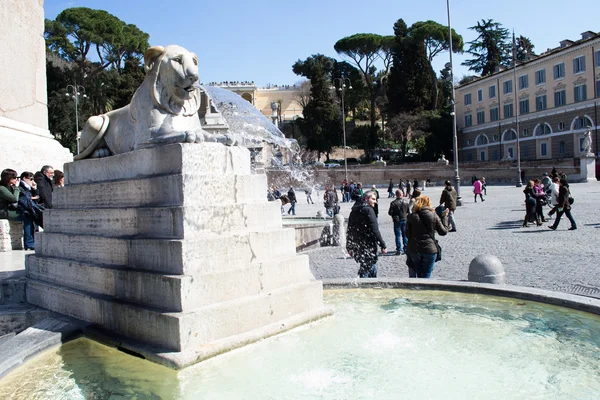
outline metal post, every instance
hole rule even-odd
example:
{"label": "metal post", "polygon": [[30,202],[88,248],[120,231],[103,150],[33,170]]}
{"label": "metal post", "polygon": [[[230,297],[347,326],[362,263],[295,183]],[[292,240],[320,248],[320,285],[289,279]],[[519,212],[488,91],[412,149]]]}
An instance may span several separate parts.
{"label": "metal post", "polygon": [[518,176],[517,180],[516,187],[522,187],[521,168],[520,144],[519,113],[519,106],[517,92],[518,90],[516,68],[517,70],[517,54],[515,34],[513,29],[513,75],[514,79],[513,92],[515,99],[515,116],[517,144],[517,170]]}
{"label": "metal post", "polygon": [[344,99],[346,87],[346,81],[348,81],[348,89],[352,89],[351,82],[349,78],[334,78],[334,86],[335,82],[339,82],[339,88],[336,90],[340,91],[341,97],[341,111],[342,117],[343,139],[343,155],[344,159],[345,179],[348,183],[348,173],[346,151],[346,120],[344,104]]}
{"label": "metal post", "polygon": [[[78,123],[78,99],[80,95],[87,97],[85,94],[85,89],[83,86],[74,84],[76,85],[67,85],[67,91],[66,95],[72,97],[75,103],[76,125],[76,138],[77,154],[81,153],[80,152],[80,141]],[[72,89],[72,94],[68,92]],[[83,91],[83,94],[79,93]]]}
{"label": "metal post", "polygon": [[447,0],[447,7],[448,21],[449,35],[448,39],[449,43],[450,71],[451,95],[451,114],[453,118],[453,141],[454,163],[454,177],[455,189],[457,193],[457,206],[462,206],[462,200],[460,194],[460,181],[458,163],[458,154],[457,131],[457,125],[455,101],[455,92],[453,70],[453,60],[452,56],[453,52],[452,43],[452,32],[450,14],[450,9],[449,0]]}

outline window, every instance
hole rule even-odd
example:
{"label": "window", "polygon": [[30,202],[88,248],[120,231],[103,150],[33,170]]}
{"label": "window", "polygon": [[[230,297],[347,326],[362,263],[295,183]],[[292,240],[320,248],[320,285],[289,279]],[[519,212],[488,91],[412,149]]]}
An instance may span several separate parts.
{"label": "window", "polygon": [[511,80],[503,82],[503,90],[504,94],[512,93],[513,92],[512,87],[512,81]]}
{"label": "window", "polygon": [[497,86],[493,85],[489,87],[489,98],[495,98],[496,96],[496,87]]}
{"label": "window", "polygon": [[546,142],[540,144],[540,156],[543,157],[547,157],[548,155],[548,146]]}
{"label": "window", "polygon": [[547,107],[547,96],[545,95],[539,95],[541,96],[536,96],[536,111],[538,111],[545,110]]}
{"label": "window", "polygon": [[499,135],[498,134],[494,134],[493,137],[493,142],[497,142],[499,138]]}
{"label": "window", "polygon": [[482,134],[478,136],[476,140],[476,145],[478,146],[487,145],[488,143],[488,139],[486,135]]}
{"label": "window", "polygon": [[525,154],[523,154],[525,158],[529,157],[529,148],[528,146],[524,146],[524,150],[523,153]]}
{"label": "window", "polygon": [[582,129],[586,127],[588,123],[587,119],[584,117],[578,117],[575,122],[574,127],[574,129]]}
{"label": "window", "polygon": [[523,137],[527,137],[529,135],[528,128],[523,128],[522,131],[522,135]]}
{"label": "window", "polygon": [[587,93],[586,86],[584,83],[583,85],[575,86],[574,89],[574,100],[575,102],[579,102],[583,101],[587,99]]}
{"label": "window", "polygon": [[471,95],[471,93],[468,93],[464,95],[464,103],[465,105],[469,105],[472,104]]}
{"label": "window", "polygon": [[565,77],[565,68],[564,63],[559,63],[561,64],[554,65],[553,69],[554,73],[554,79],[560,79]]}
{"label": "window", "polygon": [[600,97],[600,80],[597,80],[596,83],[596,93],[597,97]]}
{"label": "window", "polygon": [[486,161],[486,153],[485,151],[481,151],[480,154],[480,161]]}
{"label": "window", "polygon": [[529,113],[529,99],[523,99],[525,100],[520,100],[519,105],[519,113],[521,114],[525,114]]}
{"label": "window", "polygon": [[467,161],[472,161],[472,153],[470,152],[468,153],[467,154]]}
{"label": "window", "polygon": [[546,78],[545,69],[542,69],[535,72],[535,79],[536,85],[544,84],[546,82]]}
{"label": "window", "polygon": [[516,137],[516,133],[512,130],[508,131],[506,131],[503,136],[503,140],[506,141],[513,141],[517,139]]}
{"label": "window", "polygon": [[478,102],[482,102],[483,100],[483,90],[478,88],[477,93]]}
{"label": "window", "polygon": [[465,116],[465,127],[469,127],[472,126],[472,115],[470,114],[466,115]]}
{"label": "window", "polygon": [[559,144],[559,153],[563,154],[566,153],[566,146],[564,141],[561,141]]}
{"label": "window", "polygon": [[477,112],[477,124],[481,124],[485,123],[485,112],[482,110]]}
{"label": "window", "polygon": [[520,90],[528,88],[528,75],[523,75],[519,77],[519,88]]}
{"label": "window", "polygon": [[513,147],[509,147],[507,150],[507,155],[512,159],[514,159],[514,149]]}
{"label": "window", "polygon": [[472,142],[471,139],[467,139],[467,146],[471,146]]}
{"label": "window", "polygon": [[493,158],[496,162],[499,158],[499,154],[497,148],[496,150],[494,150],[493,154]]}
{"label": "window", "polygon": [[573,73],[575,74],[580,73],[585,71],[585,55],[583,55],[573,59]]}
{"label": "window", "polygon": [[504,107],[504,118],[509,118],[513,116],[513,105],[512,103],[510,104],[505,104]]}
{"label": "window", "polygon": [[563,90],[556,91],[554,94],[554,102],[555,107],[557,107],[562,106],[566,104],[566,92],[563,88]]}
{"label": "window", "polygon": [[545,124],[542,124],[537,127],[536,134],[538,136],[547,135],[552,133],[551,128],[548,124],[544,123]]}
{"label": "window", "polygon": [[490,121],[497,121],[499,118],[499,112],[498,107],[496,107],[491,109],[490,110]]}
{"label": "window", "polygon": [[597,50],[595,53],[595,64],[596,68],[600,68],[600,50]]}
{"label": "window", "polygon": [[558,125],[558,129],[559,131],[563,131],[565,127],[565,123],[563,122],[559,122]]}

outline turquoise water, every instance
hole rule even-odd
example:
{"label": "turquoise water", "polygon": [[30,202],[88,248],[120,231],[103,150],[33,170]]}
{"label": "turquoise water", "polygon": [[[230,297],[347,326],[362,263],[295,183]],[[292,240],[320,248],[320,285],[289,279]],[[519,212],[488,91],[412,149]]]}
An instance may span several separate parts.
{"label": "turquoise water", "polygon": [[435,291],[371,290],[325,291],[326,302],[336,307],[335,316],[228,353],[181,371],[174,371],[83,338],[70,342],[55,350],[44,353],[0,380],[0,398],[15,399],[594,399],[600,398],[600,317],[568,309],[511,299]]}

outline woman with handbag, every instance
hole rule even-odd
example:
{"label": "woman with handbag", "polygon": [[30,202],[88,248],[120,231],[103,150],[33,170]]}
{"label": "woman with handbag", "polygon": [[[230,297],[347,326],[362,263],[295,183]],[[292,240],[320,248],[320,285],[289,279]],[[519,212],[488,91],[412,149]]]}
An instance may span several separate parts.
{"label": "woman with handbag", "polygon": [[20,190],[18,186],[17,171],[10,169],[4,169],[0,175],[0,219],[7,219],[10,221],[23,221],[24,237],[24,244],[25,250],[34,250],[34,224],[32,219],[21,211],[20,210],[18,205],[20,194]]}
{"label": "woman with handbag", "polygon": [[[448,230],[440,218],[434,211],[431,205],[430,200],[427,196],[421,195],[416,200],[414,204],[413,213],[408,216],[407,221],[407,233],[408,239],[407,264],[409,271],[409,277],[430,278],[435,262],[441,260],[441,249],[435,238],[435,232],[442,236],[446,235]],[[449,210],[447,209],[443,212],[444,217],[448,214]]]}

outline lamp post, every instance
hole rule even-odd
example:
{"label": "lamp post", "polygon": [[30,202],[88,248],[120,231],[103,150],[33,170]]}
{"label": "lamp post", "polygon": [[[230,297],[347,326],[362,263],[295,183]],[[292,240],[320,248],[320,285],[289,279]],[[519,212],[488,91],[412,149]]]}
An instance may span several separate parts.
{"label": "lamp post", "polygon": [[[334,78],[334,86],[337,81],[340,86],[336,89],[341,95],[342,124],[343,132],[343,155],[344,159],[345,179],[348,183],[348,173],[346,151],[346,129],[345,125],[346,120],[344,104],[344,97],[346,89],[352,89],[351,82],[349,78]],[[349,84],[346,86],[346,82]]]}
{"label": "lamp post", "polygon": [[458,163],[458,154],[457,131],[456,111],[455,102],[455,92],[453,72],[453,60],[452,56],[453,52],[452,43],[452,32],[450,14],[450,9],[449,0],[447,0],[447,8],[448,20],[449,36],[448,40],[449,44],[449,63],[451,91],[451,111],[453,131],[453,141],[454,163],[454,175],[455,189],[457,193],[457,206],[462,206],[462,200],[460,194],[460,181]]}
{"label": "lamp post", "polygon": [[78,126],[78,109],[79,97],[87,98],[87,95],[85,93],[85,89],[83,86],[74,84],[76,85],[67,85],[66,90],[67,90],[66,95],[68,97],[72,97],[75,103],[76,137],[77,151],[78,155],[80,151],[79,146],[80,138]]}
{"label": "lamp post", "polygon": [[519,121],[519,106],[517,93],[518,89],[517,80],[517,75],[516,71],[517,67],[517,49],[515,35],[513,29],[513,39],[512,43],[513,57],[513,72],[514,88],[513,88],[515,100],[515,119],[517,143],[517,169],[518,175],[517,180],[516,187],[522,187],[521,168],[520,144]]}

